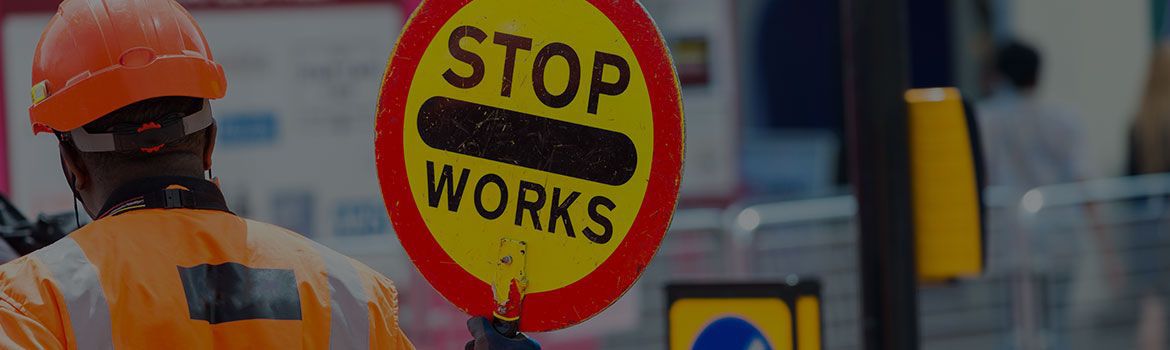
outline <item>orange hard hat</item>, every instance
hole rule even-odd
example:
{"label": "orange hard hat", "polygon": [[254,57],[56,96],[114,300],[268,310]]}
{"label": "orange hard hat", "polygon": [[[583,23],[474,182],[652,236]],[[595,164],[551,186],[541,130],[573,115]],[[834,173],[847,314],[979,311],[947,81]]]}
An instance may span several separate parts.
{"label": "orange hard hat", "polygon": [[122,107],[147,99],[166,96],[183,96],[210,99],[222,98],[226,91],[226,80],[222,67],[214,61],[208,44],[201,30],[188,12],[174,0],[65,0],[43,31],[33,59],[30,117],[34,133],[54,131],[63,132],[78,128]]}

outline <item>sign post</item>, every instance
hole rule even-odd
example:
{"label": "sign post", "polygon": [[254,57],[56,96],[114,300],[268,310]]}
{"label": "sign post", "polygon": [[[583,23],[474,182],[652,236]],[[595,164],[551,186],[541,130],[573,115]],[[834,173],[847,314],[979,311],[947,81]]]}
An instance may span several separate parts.
{"label": "sign post", "polygon": [[908,87],[908,43],[906,31],[906,0],[849,0],[844,2],[843,19],[845,38],[846,111],[854,190],[858,203],[860,276],[862,347],[869,350],[919,348],[917,290],[911,170],[907,106],[903,95]]}
{"label": "sign post", "polygon": [[677,203],[683,154],[683,121],[678,81],[661,36],[644,10],[636,1],[580,0],[454,0],[422,2],[406,26],[385,74],[378,109],[376,158],[384,199],[400,241],[420,272],[446,299],[467,313],[511,322],[522,331],[551,331],[580,323],[610,306],[634,283],[660,244]]}

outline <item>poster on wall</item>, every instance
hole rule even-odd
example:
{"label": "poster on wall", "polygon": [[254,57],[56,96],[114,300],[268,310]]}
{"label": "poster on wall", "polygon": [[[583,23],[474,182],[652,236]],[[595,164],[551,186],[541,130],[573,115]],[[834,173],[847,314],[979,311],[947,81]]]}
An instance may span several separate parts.
{"label": "poster on wall", "polygon": [[686,161],[680,195],[684,202],[698,200],[731,200],[739,189],[739,139],[740,131],[739,82],[735,66],[737,61],[734,44],[734,6],[733,2],[701,0],[641,0],[662,33],[671,51],[682,86],[682,98],[686,115]]}
{"label": "poster on wall", "polygon": [[[219,127],[213,170],[233,210],[243,216],[287,227],[353,256],[390,276],[401,285],[409,283],[410,269],[399,246],[388,235],[393,232],[379,193],[372,148],[375,105],[382,71],[403,21],[402,10],[396,1],[336,0],[316,2],[311,7],[292,1],[267,1],[263,10],[250,2],[183,1],[204,30],[217,61],[224,66],[229,84],[226,97],[211,104]],[[13,11],[10,3],[2,18],[3,118],[10,193],[13,202],[27,214],[73,211],[72,197],[60,169],[56,140],[48,135],[33,136],[29,128],[27,108],[31,62],[39,35],[56,7],[48,2]]]}

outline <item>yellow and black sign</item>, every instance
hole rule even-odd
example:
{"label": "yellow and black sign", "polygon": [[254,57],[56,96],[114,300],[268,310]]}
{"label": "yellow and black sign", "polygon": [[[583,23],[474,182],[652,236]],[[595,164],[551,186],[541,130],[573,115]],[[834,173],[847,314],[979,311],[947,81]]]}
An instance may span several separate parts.
{"label": "yellow and black sign", "polygon": [[[661,242],[677,202],[683,156],[683,121],[679,84],[663,40],[643,8],[635,1],[589,0],[450,0],[424,2],[411,18],[397,44],[382,85],[375,150],[384,199],[402,245],[425,278],[453,304],[473,315],[518,317],[523,331],[550,331],[579,323],[610,305],[635,282]],[[515,242],[524,266],[513,255],[501,254],[501,242]],[[523,280],[500,275],[506,265],[523,271]],[[509,281],[516,280],[515,294],[523,300],[523,308],[513,308]]]}
{"label": "yellow and black sign", "polygon": [[[654,137],[650,96],[631,47],[606,17],[586,2],[474,1],[452,18],[422,56],[416,75],[443,79],[414,79],[405,110],[418,111],[417,118],[405,118],[403,138],[407,175],[420,211],[437,242],[467,271],[487,281],[495,274],[496,249],[500,237],[485,230],[528,242],[530,261],[545,261],[528,267],[531,294],[561,288],[581,279],[607,259],[625,238],[641,207],[650,174]],[[501,13],[549,13],[568,10],[577,15],[522,20]]]}
{"label": "yellow and black sign", "polygon": [[672,285],[667,287],[668,303],[667,313],[669,350],[751,349],[784,350],[814,350],[822,348],[823,332],[820,285],[816,282],[802,282],[796,285],[780,284],[726,284]]}
{"label": "yellow and black sign", "polygon": [[911,89],[905,95],[909,111],[912,191],[914,207],[914,222],[916,242],[916,262],[919,280],[924,282],[939,281],[980,275],[985,265],[984,234],[982,222],[980,152],[974,119],[966,113],[959,90],[952,88]]}

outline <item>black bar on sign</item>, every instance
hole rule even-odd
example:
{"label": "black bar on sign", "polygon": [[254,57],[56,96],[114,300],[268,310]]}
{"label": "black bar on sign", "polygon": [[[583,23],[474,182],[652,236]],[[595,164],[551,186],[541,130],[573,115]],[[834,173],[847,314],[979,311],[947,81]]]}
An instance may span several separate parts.
{"label": "black bar on sign", "polygon": [[435,96],[423,103],[418,115],[418,131],[423,141],[432,148],[614,186],[621,185],[631,180],[637,164],[637,151],[631,139],[621,133],[445,97]]}
{"label": "black bar on sign", "polygon": [[191,267],[178,267],[179,276],[183,285],[189,308],[190,319],[208,321],[211,325],[235,321],[259,319],[280,320],[302,320],[300,301],[296,278],[293,270],[252,268],[236,263],[229,263],[217,265],[204,264]]}

